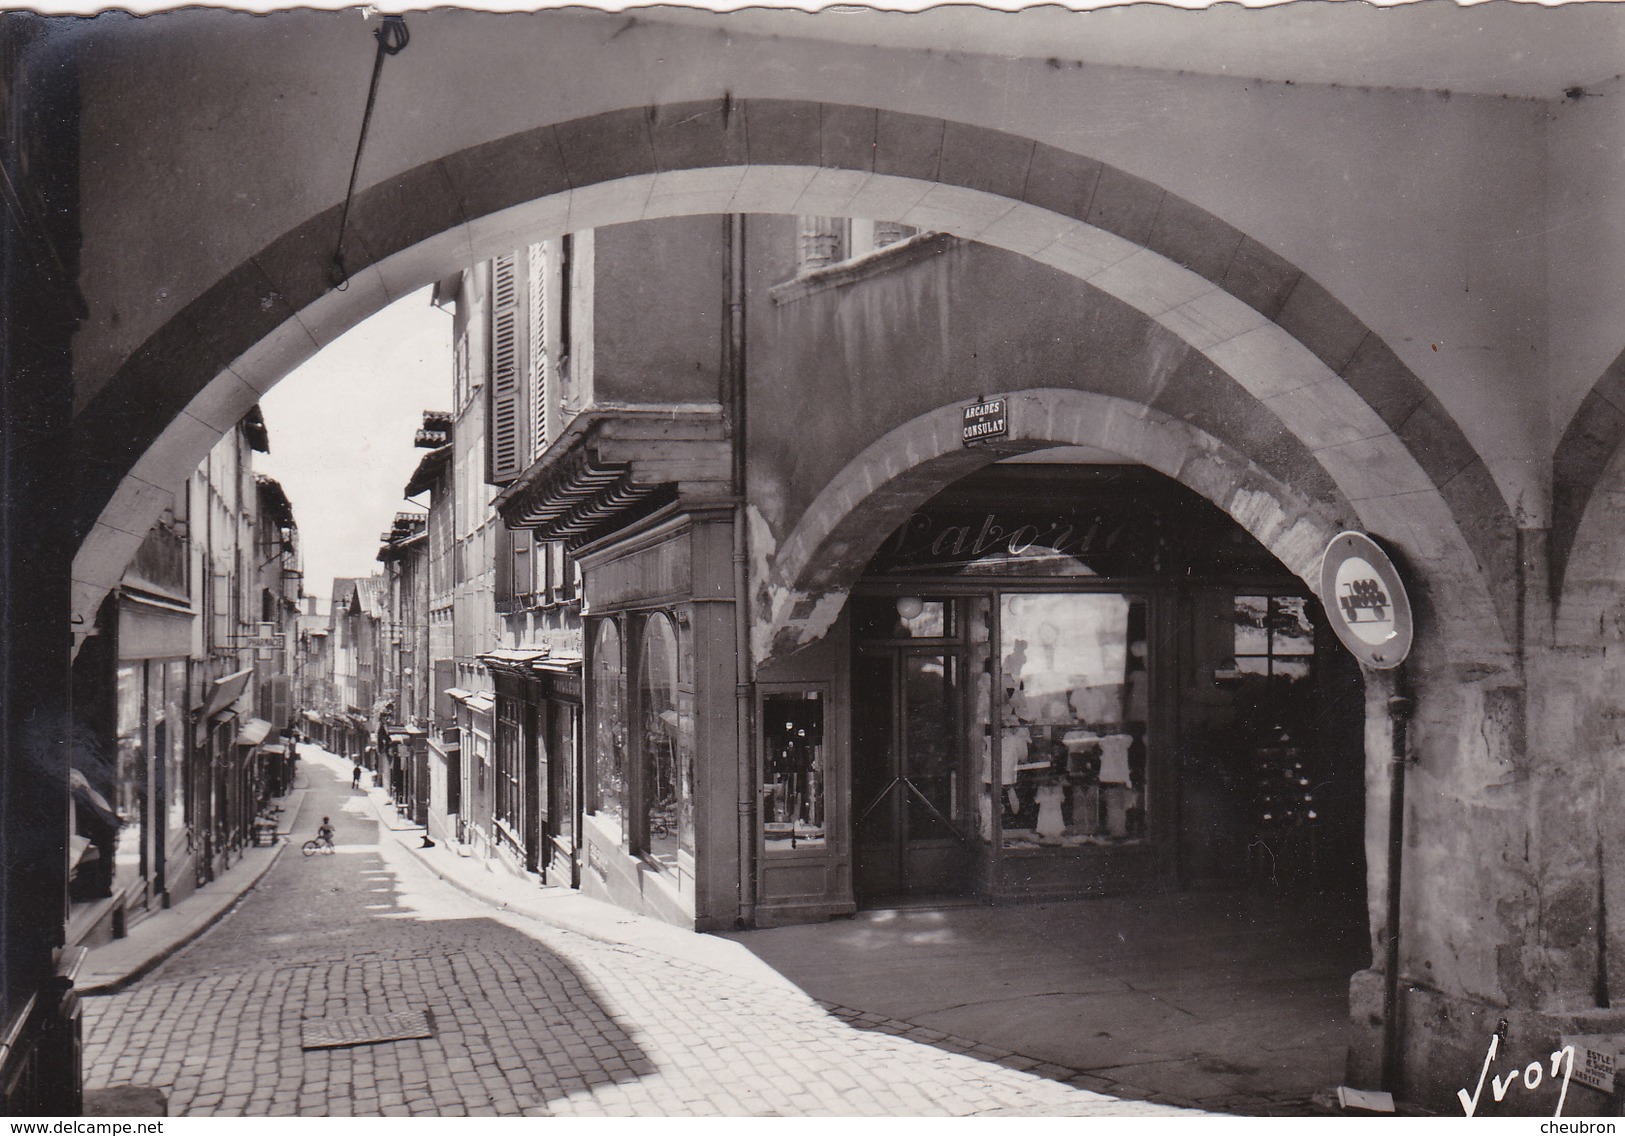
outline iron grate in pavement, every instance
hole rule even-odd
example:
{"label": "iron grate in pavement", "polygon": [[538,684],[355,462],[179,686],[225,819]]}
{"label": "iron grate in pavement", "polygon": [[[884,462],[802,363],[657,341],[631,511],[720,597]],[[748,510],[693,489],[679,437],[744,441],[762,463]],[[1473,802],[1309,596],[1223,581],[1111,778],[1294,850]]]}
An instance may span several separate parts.
{"label": "iron grate in pavement", "polygon": [[427,1011],[415,1010],[394,1013],[311,1020],[302,1023],[302,1050],[358,1046],[410,1039],[433,1037],[432,1024]]}

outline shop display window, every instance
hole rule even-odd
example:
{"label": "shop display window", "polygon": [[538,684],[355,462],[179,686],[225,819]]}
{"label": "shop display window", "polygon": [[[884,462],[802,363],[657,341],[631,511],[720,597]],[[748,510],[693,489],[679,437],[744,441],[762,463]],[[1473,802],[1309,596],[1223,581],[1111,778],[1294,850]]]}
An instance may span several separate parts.
{"label": "shop display window", "polygon": [[165,780],[166,824],[171,840],[184,831],[186,824],[186,726],[187,664],[182,659],[154,665],[161,668],[163,676],[163,716],[156,732],[157,748],[165,765]]}
{"label": "shop display window", "polygon": [[645,621],[642,641],[639,696],[642,728],[641,746],[642,752],[643,847],[652,861],[674,870],[691,797],[685,782],[685,757],[692,753],[693,715],[680,712],[677,686],[678,664],[678,643],[672,620],[664,614],[654,614]]}
{"label": "shop display window", "polygon": [[953,636],[952,603],[938,599],[927,599],[916,596],[895,597],[859,597],[853,600],[853,634],[859,638],[878,641],[901,639],[940,638]]}
{"label": "shop display window", "polygon": [[591,668],[592,693],[594,709],[592,723],[593,741],[592,750],[591,807],[588,811],[619,830],[624,824],[626,777],[626,683],[620,634],[612,619],[600,622]]}
{"label": "shop display window", "polygon": [[114,808],[122,820],[114,846],[114,871],[117,882],[129,882],[142,873],[143,840],[142,821],[147,789],[147,747],[145,735],[145,663],[119,665],[117,685],[117,759]]}
{"label": "shop display window", "polygon": [[1234,604],[1234,656],[1236,672],[1244,676],[1257,676],[1294,682],[1309,678],[1314,648],[1314,630],[1307,608],[1308,601],[1304,597],[1282,596],[1237,595]]}
{"label": "shop display window", "polygon": [[1231,757],[1231,778],[1238,791],[1248,798],[1252,823],[1258,833],[1320,823],[1321,813],[1315,795],[1322,780],[1312,740],[1315,722],[1305,715],[1306,700],[1301,692],[1314,672],[1315,632],[1308,599],[1300,596],[1235,595],[1233,605],[1234,639],[1233,670],[1227,675],[1236,681],[1234,699],[1237,722],[1232,731],[1236,745]]}
{"label": "shop display window", "polygon": [[799,689],[764,693],[760,715],[764,734],[761,812],[764,843],[768,852],[824,848],[827,844],[825,817],[825,700],[821,690]]}
{"label": "shop display window", "polygon": [[1146,748],[1148,709],[1146,606],[1144,598],[1118,594],[1006,593],[1001,597],[998,773],[1000,828],[1005,849],[1110,844],[1140,841],[1147,836]]}

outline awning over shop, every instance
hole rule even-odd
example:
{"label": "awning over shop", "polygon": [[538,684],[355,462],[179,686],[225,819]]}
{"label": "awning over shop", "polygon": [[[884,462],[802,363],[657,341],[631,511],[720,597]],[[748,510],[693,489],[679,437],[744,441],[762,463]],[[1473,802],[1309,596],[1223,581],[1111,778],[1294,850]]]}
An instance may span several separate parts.
{"label": "awning over shop", "polygon": [[208,694],[200,710],[200,716],[206,720],[211,719],[229,707],[240,698],[253,674],[253,668],[246,668],[214,680],[209,685]]}
{"label": "awning over shop", "polygon": [[481,662],[490,665],[524,665],[546,656],[548,652],[547,648],[532,649],[499,649],[483,653],[477,656]]}
{"label": "awning over shop", "polygon": [[322,724],[323,720],[321,716],[315,712],[310,710],[304,710],[301,715],[307,720],[316,724]]}
{"label": "awning over shop", "polygon": [[250,717],[241,725],[236,740],[239,745],[257,746],[266,739],[271,729],[271,725],[268,721],[255,717]]}
{"label": "awning over shop", "polygon": [[70,791],[76,805],[87,810],[103,824],[116,829],[122,825],[122,819],[105,798],[91,786],[87,778],[78,769],[70,769],[69,774]]}
{"label": "awning over shop", "polygon": [[531,663],[531,669],[537,673],[554,674],[580,674],[585,660],[578,654],[555,653]]}
{"label": "awning over shop", "polygon": [[447,692],[456,700],[475,712],[489,714],[494,707],[495,703],[494,695],[488,692],[471,692],[457,688],[453,689]]}

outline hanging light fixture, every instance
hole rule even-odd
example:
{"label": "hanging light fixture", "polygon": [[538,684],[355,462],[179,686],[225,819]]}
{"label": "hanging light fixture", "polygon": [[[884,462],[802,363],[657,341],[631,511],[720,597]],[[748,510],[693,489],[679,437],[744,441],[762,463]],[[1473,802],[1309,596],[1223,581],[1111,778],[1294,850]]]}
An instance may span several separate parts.
{"label": "hanging light fixture", "polygon": [[923,611],[925,602],[918,596],[901,596],[896,601],[896,609],[899,616],[906,621],[917,618]]}

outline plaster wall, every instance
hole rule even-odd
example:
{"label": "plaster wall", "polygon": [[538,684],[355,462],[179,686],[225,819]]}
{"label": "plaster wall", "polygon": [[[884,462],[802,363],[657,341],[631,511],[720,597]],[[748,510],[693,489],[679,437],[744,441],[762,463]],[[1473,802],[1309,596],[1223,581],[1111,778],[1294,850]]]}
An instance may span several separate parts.
{"label": "plaster wall", "polygon": [[[1625,97],[1625,81],[1618,79],[1547,108],[1547,185],[1545,211],[1541,221],[1547,246],[1548,304],[1552,438],[1559,437],[1594,384],[1625,347],[1625,285],[1618,268],[1625,260],[1625,117],[1618,114],[1619,101]],[[1504,240],[1537,240],[1533,233],[1512,232]]]}
{"label": "plaster wall", "polygon": [[[566,122],[597,112],[685,99],[775,97],[882,107],[986,126],[1091,155],[1158,184],[1239,227],[1322,282],[1431,386],[1485,458],[1505,495],[1538,522],[1547,421],[1542,384],[1528,381],[1545,343],[1544,104],[1525,100],[1282,84],[1046,61],[738,36],[640,18],[574,12],[513,15],[439,11],[411,15],[412,44],[386,64],[358,184],[364,189],[421,164],[547,121]],[[264,16],[196,10],[135,20],[114,13],[84,24],[83,287],[92,315],[75,342],[81,407],[128,355],[207,286],[292,228],[342,201],[373,54],[370,25],[349,13],[296,12]]]}
{"label": "plaster wall", "polygon": [[725,269],[722,245],[724,217],[700,216],[614,225],[594,231],[592,390],[597,405],[652,402],[707,403],[718,401],[721,370]]}

